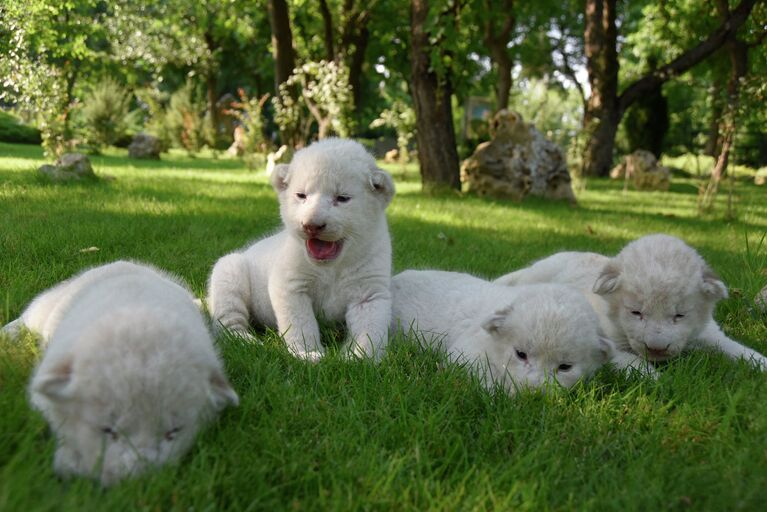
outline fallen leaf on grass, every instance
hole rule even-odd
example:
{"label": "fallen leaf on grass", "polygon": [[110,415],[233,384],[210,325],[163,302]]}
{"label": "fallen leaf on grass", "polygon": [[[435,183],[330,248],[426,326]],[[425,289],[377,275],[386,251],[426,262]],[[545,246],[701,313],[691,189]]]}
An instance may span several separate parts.
{"label": "fallen leaf on grass", "polygon": [[88,253],[97,252],[100,250],[99,248],[95,246],[91,246],[91,247],[84,248],[79,250],[79,253]]}

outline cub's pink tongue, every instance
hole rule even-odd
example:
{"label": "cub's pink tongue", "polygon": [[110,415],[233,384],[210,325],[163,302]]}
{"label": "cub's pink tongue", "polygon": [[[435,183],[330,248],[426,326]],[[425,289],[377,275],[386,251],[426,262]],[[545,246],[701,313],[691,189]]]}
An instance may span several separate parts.
{"label": "cub's pink tongue", "polygon": [[315,238],[311,238],[306,241],[307,250],[314,259],[321,260],[328,260],[333,259],[338,256],[340,246],[340,242],[334,241],[326,241]]}

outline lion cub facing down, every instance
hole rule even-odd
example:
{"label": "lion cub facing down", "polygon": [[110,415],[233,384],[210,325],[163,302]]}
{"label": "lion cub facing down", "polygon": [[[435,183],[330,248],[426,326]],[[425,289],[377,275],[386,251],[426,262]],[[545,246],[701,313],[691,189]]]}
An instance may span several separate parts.
{"label": "lion cub facing down", "polygon": [[716,302],[729,296],[726,286],[695,250],[677,238],[662,234],[644,236],[628,244],[613,258],[593,253],[575,252],[562,252],[543,259],[526,268],[506,275],[495,281],[500,284],[517,285],[548,282],[566,283],[580,288],[592,304],[600,317],[601,331],[622,349],[631,351],[653,361],[663,361],[679,355],[684,349],[708,347],[721,351],[733,359],[742,358],[753,362],[767,371],[767,358],[731,339],[722,332],[712,316]]}
{"label": "lion cub facing down", "polygon": [[258,241],[246,249],[224,256],[215,264],[210,278],[208,303],[214,322],[224,328],[246,336],[251,322],[269,327],[276,327],[283,336],[289,349],[297,356],[311,360],[318,360],[323,353],[316,315],[332,321],[346,321],[350,348],[355,354],[380,356],[387,339],[391,310],[390,278],[391,274],[391,243],[384,211],[394,195],[394,185],[390,175],[376,167],[375,161],[359,143],[341,139],[325,139],[297,152],[290,164],[277,166],[272,175],[272,184],[278,195],[284,229],[276,234]]}
{"label": "lion cub facing down", "polygon": [[91,269],[54,287],[35,298],[19,319],[6,326],[2,331],[13,335],[23,326],[41,335],[45,350],[28,387],[32,403],[47,419],[57,438],[54,468],[58,474],[94,476],[107,486],[125,477],[178,458],[192,445],[200,426],[229,404],[237,405],[238,397],[227,381],[207,327],[189,292],[171,278],[149,267],[122,261]]}
{"label": "lion cub facing down", "polygon": [[537,285],[514,287],[500,286],[466,274],[438,271],[410,271],[396,275],[392,280],[394,329],[412,329],[424,335],[427,341],[445,350],[452,361],[469,363],[482,376],[488,389],[497,381],[512,395],[519,387],[539,388],[552,378],[565,387],[570,387],[582,378],[588,377],[614,356],[613,343],[598,336],[596,315],[578,290],[562,285]]}

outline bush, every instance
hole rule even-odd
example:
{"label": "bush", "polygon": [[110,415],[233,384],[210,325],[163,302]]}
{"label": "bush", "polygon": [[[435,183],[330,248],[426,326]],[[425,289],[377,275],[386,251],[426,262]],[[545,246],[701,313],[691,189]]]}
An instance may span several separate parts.
{"label": "bush", "polygon": [[31,126],[23,124],[18,118],[11,114],[0,110],[0,141],[12,143],[37,144],[41,144],[41,135],[39,130]]}
{"label": "bush", "polygon": [[110,79],[106,79],[94,87],[84,101],[80,112],[80,116],[86,136],[87,142],[98,148],[105,146],[114,145],[117,140],[125,136],[127,130],[128,112],[132,94],[116,82]]}
{"label": "bush", "polygon": [[185,85],[172,94],[166,113],[165,122],[171,141],[174,146],[183,148],[190,152],[198,152],[202,147],[205,140],[205,127],[204,118],[202,114],[205,110],[205,102],[195,94],[195,88],[192,82],[188,81]]}

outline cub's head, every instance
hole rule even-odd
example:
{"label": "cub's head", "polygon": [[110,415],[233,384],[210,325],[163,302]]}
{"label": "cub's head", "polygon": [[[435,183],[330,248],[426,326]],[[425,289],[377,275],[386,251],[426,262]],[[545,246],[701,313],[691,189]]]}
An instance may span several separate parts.
{"label": "cub's head", "polygon": [[538,284],[518,287],[521,293],[510,305],[496,311],[482,322],[482,328],[492,337],[493,345],[488,357],[494,372],[506,376],[505,385],[511,391],[518,387],[539,388],[552,379],[565,387],[570,387],[582,378],[589,377],[612,357],[614,349],[612,342],[598,336],[598,320],[592,308],[580,292],[568,286],[555,284]]}
{"label": "cub's head", "polygon": [[651,360],[662,361],[678,355],[701,330],[712,314],[715,303],[728,295],[726,286],[696,251],[678,239],[667,235],[658,234],[646,236],[628,244],[617,256],[607,263],[595,283],[593,291],[605,298],[610,305],[610,315],[624,332],[633,351]]}
{"label": "cub's head", "polygon": [[110,332],[99,327],[83,332],[82,336],[102,336],[107,332],[120,343],[105,342],[103,338],[87,345],[94,349],[73,354],[58,354],[53,358],[45,358],[33,377],[30,387],[31,402],[46,416],[58,440],[53,469],[61,476],[79,475],[96,478],[106,487],[125,477],[139,474],[152,467],[178,459],[192,444],[201,426],[227,405],[236,405],[239,398],[229,384],[212,349],[209,353],[184,350],[184,343],[175,343],[168,347],[161,346],[167,333],[160,333],[150,341],[141,334],[143,339],[130,339],[131,326],[116,324]]}
{"label": "cub's head", "polygon": [[377,167],[375,161],[359,143],[350,140],[330,138],[315,143],[297,152],[289,165],[284,164],[276,166],[271,177],[273,187],[278,193],[282,220],[287,230],[304,243],[308,260],[319,263],[326,263],[335,260],[352,245],[364,245],[370,236],[376,236],[380,224],[385,222],[384,211],[394,195],[394,184],[390,175]]}

